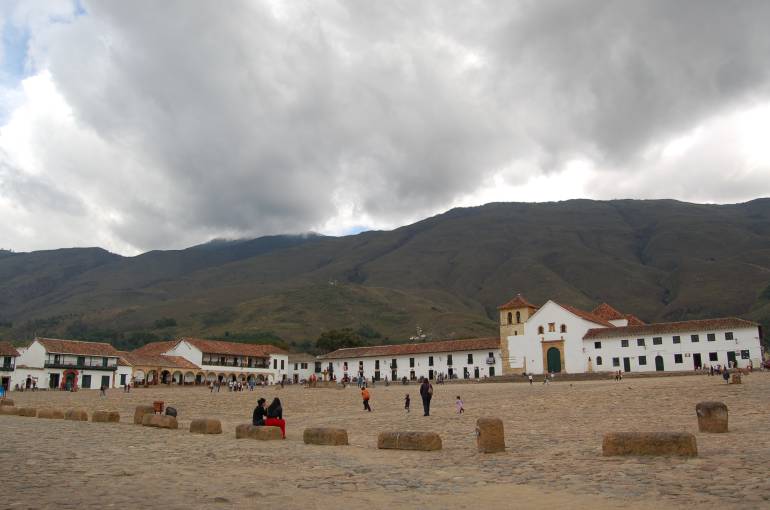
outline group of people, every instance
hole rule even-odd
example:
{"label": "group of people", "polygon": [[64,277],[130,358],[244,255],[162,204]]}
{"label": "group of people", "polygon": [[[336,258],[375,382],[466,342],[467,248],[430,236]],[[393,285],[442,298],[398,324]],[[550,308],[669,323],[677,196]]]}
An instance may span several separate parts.
{"label": "group of people", "polygon": [[[423,406],[424,416],[430,416],[430,406],[433,394],[433,386],[427,378],[422,378],[420,388],[420,394]],[[363,402],[363,409],[368,412],[373,411],[370,404],[371,394],[367,386],[363,386],[361,389],[361,394]],[[404,401],[404,407],[406,412],[410,412],[411,400],[410,395],[406,393]],[[462,414],[464,410],[462,401],[458,395],[457,399],[458,405],[458,414]]]}
{"label": "group of people", "polygon": [[252,423],[255,426],[275,426],[280,428],[283,440],[286,436],[286,423],[283,417],[283,412],[281,403],[279,398],[276,397],[269,406],[265,408],[266,399],[262,398],[258,398],[257,405],[253,412]]}

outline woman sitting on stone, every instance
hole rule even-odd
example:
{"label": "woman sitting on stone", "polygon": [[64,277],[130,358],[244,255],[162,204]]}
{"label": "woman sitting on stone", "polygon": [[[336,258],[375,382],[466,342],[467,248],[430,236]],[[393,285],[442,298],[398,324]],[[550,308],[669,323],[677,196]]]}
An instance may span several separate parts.
{"label": "woman sitting on stone", "polygon": [[282,437],[285,440],[285,427],[286,423],[282,416],[282,408],[280,400],[276,397],[267,409],[267,417],[264,423],[267,426],[276,426],[281,429]]}
{"label": "woman sitting on stone", "polygon": [[257,402],[257,407],[254,409],[252,422],[254,426],[265,426],[265,419],[267,415],[267,412],[264,406],[266,400],[263,398],[259,398]]}

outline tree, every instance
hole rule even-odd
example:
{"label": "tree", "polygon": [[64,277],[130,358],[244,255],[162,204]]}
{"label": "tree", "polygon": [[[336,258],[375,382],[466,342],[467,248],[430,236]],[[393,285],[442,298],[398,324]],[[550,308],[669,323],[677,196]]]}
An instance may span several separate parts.
{"label": "tree", "polygon": [[351,328],[346,328],[339,330],[330,330],[322,333],[316,341],[316,347],[319,352],[323,353],[327,353],[338,349],[354,347],[358,347],[362,345],[360,338]]}

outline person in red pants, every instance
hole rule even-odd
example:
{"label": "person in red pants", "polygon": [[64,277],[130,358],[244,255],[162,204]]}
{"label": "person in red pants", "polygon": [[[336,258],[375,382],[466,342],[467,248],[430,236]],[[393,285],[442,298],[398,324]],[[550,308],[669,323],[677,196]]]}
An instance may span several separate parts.
{"label": "person in red pants", "polygon": [[282,415],[282,406],[280,400],[276,397],[268,407],[267,412],[267,417],[265,420],[265,426],[276,426],[281,429],[282,437],[285,440],[285,433],[286,423]]}

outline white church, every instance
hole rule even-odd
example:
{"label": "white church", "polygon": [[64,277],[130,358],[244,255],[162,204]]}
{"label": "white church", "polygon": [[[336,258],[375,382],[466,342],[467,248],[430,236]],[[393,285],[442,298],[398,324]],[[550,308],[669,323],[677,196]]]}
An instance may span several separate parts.
{"label": "white church", "polygon": [[690,371],[717,365],[744,368],[750,366],[759,368],[762,360],[759,324],[737,318],[723,318],[664,323],[646,324],[633,315],[622,313],[605,303],[589,312],[550,300],[538,308],[519,295],[499,308],[500,318],[500,347],[505,373],[557,373],[614,372]]}

